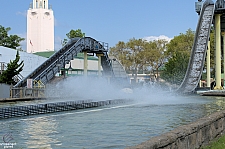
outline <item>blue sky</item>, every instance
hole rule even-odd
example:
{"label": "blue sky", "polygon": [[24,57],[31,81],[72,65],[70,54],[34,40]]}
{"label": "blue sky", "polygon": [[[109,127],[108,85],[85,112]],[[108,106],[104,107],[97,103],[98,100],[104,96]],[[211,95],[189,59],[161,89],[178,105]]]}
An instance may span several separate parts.
{"label": "blue sky", "polygon": [[[55,48],[57,51],[60,47],[60,41],[66,38],[66,34],[72,29],[81,29],[86,35],[94,38],[97,40],[107,42],[111,48],[114,45],[120,41],[128,42],[127,41],[132,38],[141,38],[150,37],[154,38],[163,35],[171,38],[185,32],[190,28],[195,31],[199,17],[195,11],[195,2],[198,0],[49,0],[49,4],[51,4],[54,12],[55,22]],[[7,27],[11,27],[9,34],[16,34],[22,37],[26,38],[26,13],[32,0],[1,0],[0,9],[0,25]],[[26,43],[22,42],[23,48],[26,48]]]}

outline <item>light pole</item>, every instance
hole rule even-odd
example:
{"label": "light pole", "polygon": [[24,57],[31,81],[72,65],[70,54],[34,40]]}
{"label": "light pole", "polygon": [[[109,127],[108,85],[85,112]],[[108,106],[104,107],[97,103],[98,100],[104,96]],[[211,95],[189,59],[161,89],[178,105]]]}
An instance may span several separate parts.
{"label": "light pole", "polygon": [[71,65],[71,61],[70,60],[70,65],[68,69],[68,73],[69,75],[69,71],[72,76],[72,71],[73,69]]}

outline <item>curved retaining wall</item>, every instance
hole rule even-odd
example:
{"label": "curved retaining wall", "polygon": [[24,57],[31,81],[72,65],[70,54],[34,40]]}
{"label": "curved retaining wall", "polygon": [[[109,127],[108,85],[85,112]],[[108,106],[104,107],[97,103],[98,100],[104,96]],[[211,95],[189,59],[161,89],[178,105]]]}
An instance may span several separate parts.
{"label": "curved retaining wall", "polygon": [[138,145],[133,147],[129,147],[126,149],[192,149],[199,148],[206,145],[212,140],[224,134],[225,130],[224,131],[225,125],[225,111],[220,111],[222,112],[217,112],[209,116],[204,117],[190,124],[181,126],[167,133],[163,134],[160,136],[154,137],[149,140]]}

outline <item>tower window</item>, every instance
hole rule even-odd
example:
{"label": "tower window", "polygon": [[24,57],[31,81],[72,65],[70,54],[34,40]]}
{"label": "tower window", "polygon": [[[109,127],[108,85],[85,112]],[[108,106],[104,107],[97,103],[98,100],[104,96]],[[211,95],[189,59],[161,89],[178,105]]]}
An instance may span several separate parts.
{"label": "tower window", "polygon": [[51,14],[48,12],[43,13],[48,16]]}
{"label": "tower window", "polygon": [[45,0],[44,3],[44,10],[46,7],[45,8],[46,4],[45,6]]}
{"label": "tower window", "polygon": [[37,14],[36,12],[31,12],[31,13],[33,16]]}

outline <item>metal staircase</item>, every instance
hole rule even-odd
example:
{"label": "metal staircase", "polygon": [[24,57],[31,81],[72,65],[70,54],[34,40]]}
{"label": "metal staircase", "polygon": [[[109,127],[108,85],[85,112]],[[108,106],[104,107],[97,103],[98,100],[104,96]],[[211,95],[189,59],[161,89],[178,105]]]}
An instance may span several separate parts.
{"label": "metal staircase", "polygon": [[26,77],[15,85],[14,87],[25,87],[27,84],[27,79],[32,79],[37,81],[41,81],[43,84],[47,84],[60,70],[60,69],[64,68],[66,64],[67,64],[79,53],[85,51],[92,53],[94,53],[103,54],[101,62],[103,69],[103,75],[107,75],[113,77],[114,77],[114,74],[112,69],[111,62],[107,54],[108,48],[108,44],[103,42],[96,41],[96,40],[90,37],[86,37],[82,38],[74,38],[69,41],[66,45],[57,52],[54,54],[47,60]]}

